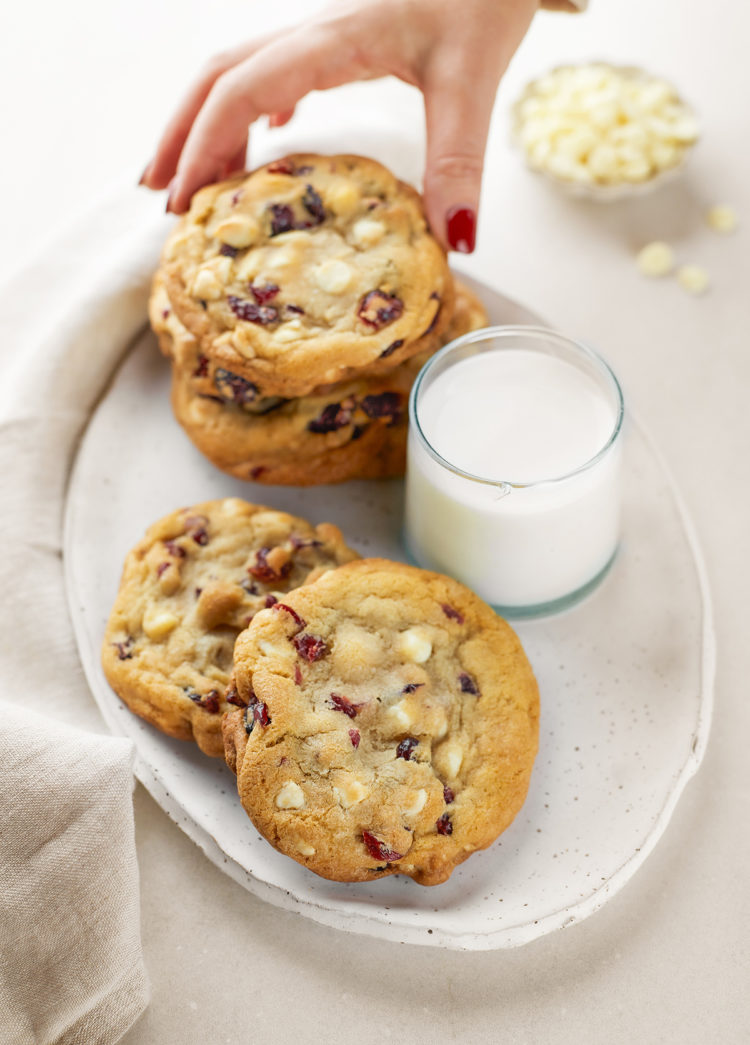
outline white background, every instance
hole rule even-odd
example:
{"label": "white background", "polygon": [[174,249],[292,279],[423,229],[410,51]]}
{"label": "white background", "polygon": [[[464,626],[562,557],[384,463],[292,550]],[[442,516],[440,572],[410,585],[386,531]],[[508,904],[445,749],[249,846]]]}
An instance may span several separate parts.
{"label": "white background", "polygon": [[[539,15],[501,88],[489,150],[476,253],[465,267],[542,314],[561,330],[596,344],[608,357],[673,468],[702,539],[714,594],[719,648],[715,722],[705,764],[688,788],[661,843],[628,887],[589,921],[517,951],[467,954],[403,946],[342,934],[262,904],[217,871],[138,786],[135,795],[145,954],[153,986],[152,1006],[124,1040],[130,1045],[267,1042],[540,1042],[745,1042],[750,1040],[749,963],[750,781],[748,771],[750,648],[748,640],[750,427],[750,117],[750,9],[738,0],[596,0],[586,16]],[[0,112],[2,231],[0,278],[40,251],[51,234],[124,179],[137,180],[176,97],[209,53],[318,6],[293,0],[277,5],[237,0],[14,4],[0,39]],[[646,199],[606,206],[573,202],[526,173],[508,144],[508,107],[527,79],[560,62],[596,57],[642,65],[674,80],[700,112],[705,134],[683,181]],[[276,132],[279,153],[293,147],[371,151],[411,179],[421,167],[421,103],[415,91],[389,83],[364,85],[308,99],[289,128]],[[708,296],[692,299],[674,282],[645,281],[634,269],[633,252],[654,237],[671,241],[682,259],[707,265],[714,283]],[[739,208],[745,224],[737,235],[720,238],[702,222],[708,204],[727,201]],[[360,91],[363,119],[338,123],[341,92]]]}

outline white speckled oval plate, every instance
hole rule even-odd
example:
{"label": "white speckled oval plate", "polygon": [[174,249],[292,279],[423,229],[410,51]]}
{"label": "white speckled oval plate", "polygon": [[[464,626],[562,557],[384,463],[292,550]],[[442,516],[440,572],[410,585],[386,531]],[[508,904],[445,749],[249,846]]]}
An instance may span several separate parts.
{"label": "white speckled oval plate", "polygon": [[[540,748],[527,801],[514,823],[490,849],[469,858],[444,885],[426,889],[399,875],[370,884],[348,885],[323,881],[275,851],[258,835],[238,802],[233,775],[222,763],[204,758],[196,747],[167,738],[131,714],[111,691],[100,669],[99,647],[125,554],[152,521],[180,505],[235,494],[318,520],[335,521],[361,553],[404,559],[399,539],[402,485],[397,481],[301,489],[244,484],[222,475],[197,453],[171,416],[168,404],[168,367],[145,332],[123,362],[91,418],[79,449],[68,491],[65,544],[67,590],[83,665],[95,697],[111,730],[134,740],[138,753],[136,774],[165,810],[217,865],[257,896],[331,926],[399,941],[467,949],[490,949],[520,945],[591,915],[633,875],[664,831],[683,787],[702,761],[712,708],[713,635],[703,567],[689,521],[662,460],[631,413],[627,435],[624,537],[618,558],[603,584],[588,600],[562,615],[517,626],[540,682],[542,704]],[[532,315],[488,288],[477,286],[494,323],[535,322]]]}

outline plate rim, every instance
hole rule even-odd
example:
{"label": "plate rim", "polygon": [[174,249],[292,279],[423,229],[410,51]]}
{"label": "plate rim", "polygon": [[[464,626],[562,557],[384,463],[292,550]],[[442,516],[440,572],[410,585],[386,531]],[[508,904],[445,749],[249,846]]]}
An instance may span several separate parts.
{"label": "plate rim", "polygon": [[[172,821],[201,849],[211,862],[257,898],[331,928],[397,942],[459,950],[499,950],[523,946],[549,933],[577,924],[591,916],[623,888],[649,856],[664,833],[684,789],[701,764],[707,747],[713,713],[716,648],[713,607],[705,561],[694,524],[670,467],[649,432],[632,407],[628,407],[630,424],[639,430],[666,481],[690,553],[701,600],[701,621],[700,690],[698,712],[687,757],[675,778],[663,804],[639,847],[590,895],[535,920],[478,933],[439,928],[394,923],[391,919],[393,912],[373,907],[386,917],[360,910],[348,914],[340,910],[340,901],[325,902],[296,896],[283,886],[256,877],[222,849],[214,837],[194,820],[191,814],[158,779],[158,772],[143,758],[131,734],[123,730],[113,702],[99,701],[97,682],[80,651],[88,644],[88,635],[75,605],[80,605],[68,550],[72,542],[74,507],[71,493],[77,472],[81,448],[92,417],[133,347],[139,343],[147,327],[146,323],[114,362],[98,398],[89,411],[72,452],[65,488],[62,526],[63,572],[65,592],[78,658],[93,698],[112,734],[128,738],[135,747],[134,774]],[[485,291],[540,322],[530,310],[469,274],[457,270],[457,274],[474,290]]]}

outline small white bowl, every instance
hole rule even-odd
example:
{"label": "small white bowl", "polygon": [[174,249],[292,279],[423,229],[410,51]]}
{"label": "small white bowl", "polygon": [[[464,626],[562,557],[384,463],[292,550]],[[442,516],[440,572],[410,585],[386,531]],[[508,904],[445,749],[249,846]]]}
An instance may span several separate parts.
{"label": "small white bowl", "polygon": [[[528,84],[512,109],[512,141],[524,155],[527,166],[533,173],[541,175],[573,196],[605,202],[646,194],[678,177],[683,171],[699,136],[695,113],[672,84],[635,66],[618,66],[599,61],[574,65],[559,66]],[[529,118],[527,102],[537,100],[544,107],[544,99],[554,98],[554,90],[550,91],[552,78],[561,72],[571,70],[590,70],[593,78],[598,70],[615,73],[623,79],[654,83],[654,90],[668,91],[664,104],[679,105],[681,116],[695,124],[695,137],[691,140],[674,139],[669,143],[675,150],[674,161],[659,167],[654,166],[652,172],[643,178],[609,177],[592,175],[591,180],[585,180],[577,175],[566,177],[562,172],[551,170],[542,162],[534,162],[529,145],[522,137]],[[601,135],[598,144],[610,144],[600,128],[581,119],[580,109],[576,115],[571,114],[571,128],[581,133],[585,131]],[[572,166],[586,167],[586,162],[575,161],[569,154],[567,158]],[[554,130],[548,139],[550,154],[554,153]],[[565,118],[565,108],[557,108],[559,116]],[[638,127],[636,118],[630,122],[633,127]],[[651,118],[660,120],[656,110]],[[547,118],[554,118],[554,103],[553,112],[547,114]],[[540,137],[535,144],[544,142]]]}

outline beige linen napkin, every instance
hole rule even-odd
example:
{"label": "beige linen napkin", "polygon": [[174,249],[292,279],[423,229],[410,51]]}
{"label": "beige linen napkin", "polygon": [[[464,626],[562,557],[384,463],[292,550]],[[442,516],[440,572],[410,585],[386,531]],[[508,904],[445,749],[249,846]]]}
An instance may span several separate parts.
{"label": "beige linen napkin", "polygon": [[138,879],[134,840],[132,800],[132,744],[122,739],[99,736],[63,725],[51,715],[43,716],[4,702],[0,706],[0,837],[2,877],[0,904],[0,1040],[17,1045],[52,1042],[81,1043],[114,1043],[140,1014],[148,999],[140,942]]}
{"label": "beige linen napkin", "polygon": [[148,987],[141,953],[138,884],[132,812],[133,750],[129,741],[109,737],[83,676],[68,614],[61,551],[65,489],[78,438],[113,369],[144,322],[149,277],[166,231],[159,201],[131,189],[98,206],[89,220],[78,222],[0,292],[0,690],[4,703],[0,707],[0,1044],[5,1045],[108,1045],[120,1039],[148,1002]]}

